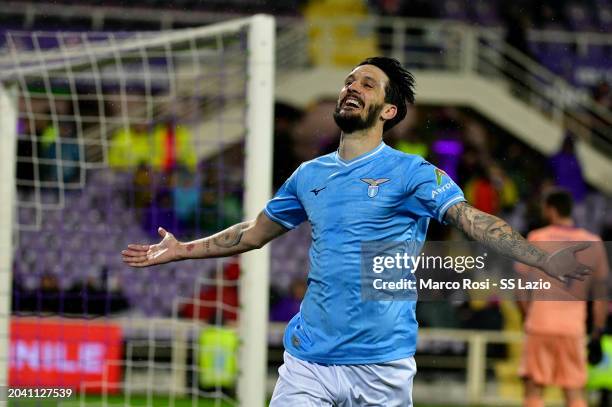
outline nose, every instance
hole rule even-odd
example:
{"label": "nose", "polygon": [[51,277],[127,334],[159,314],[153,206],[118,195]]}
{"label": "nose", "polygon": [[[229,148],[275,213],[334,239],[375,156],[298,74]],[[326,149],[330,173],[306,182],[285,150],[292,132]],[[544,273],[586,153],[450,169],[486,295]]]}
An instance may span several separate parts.
{"label": "nose", "polygon": [[360,94],[361,92],[361,88],[357,81],[354,81],[348,85],[347,88],[347,93],[351,93]]}

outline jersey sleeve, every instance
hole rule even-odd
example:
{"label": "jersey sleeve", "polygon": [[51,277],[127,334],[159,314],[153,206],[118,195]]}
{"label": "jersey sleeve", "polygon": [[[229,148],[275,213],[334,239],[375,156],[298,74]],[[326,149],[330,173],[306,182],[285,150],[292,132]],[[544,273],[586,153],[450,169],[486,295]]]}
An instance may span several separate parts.
{"label": "jersey sleeve", "polygon": [[298,176],[301,166],[288,178],[275,195],[267,204],[264,209],[264,213],[272,220],[288,229],[293,229],[303,222],[307,219],[307,215],[298,197]]}
{"label": "jersey sleeve", "polygon": [[447,210],[453,205],[460,202],[466,201],[463,192],[459,187],[446,173],[425,160],[423,160],[410,169],[407,188],[411,211],[418,215],[436,219],[441,223],[445,224],[444,220],[444,216]]}

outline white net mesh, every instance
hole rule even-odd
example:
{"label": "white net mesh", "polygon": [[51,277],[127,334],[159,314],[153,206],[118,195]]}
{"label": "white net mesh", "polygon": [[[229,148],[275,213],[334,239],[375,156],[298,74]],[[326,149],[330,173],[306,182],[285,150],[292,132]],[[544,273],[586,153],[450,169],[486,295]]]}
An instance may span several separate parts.
{"label": "white net mesh", "polygon": [[5,88],[16,92],[18,98],[16,235],[14,248],[9,386],[73,388],[79,395],[71,401],[80,405],[232,405],[236,397],[239,305],[238,286],[241,271],[238,259],[188,261],[145,269],[130,269],[121,263],[120,251],[129,243],[158,241],[157,227],[163,226],[182,240],[205,235],[243,220],[243,205],[246,120],[249,61],[248,20],[195,29],[153,33],[8,32],[0,43],[0,78]]}

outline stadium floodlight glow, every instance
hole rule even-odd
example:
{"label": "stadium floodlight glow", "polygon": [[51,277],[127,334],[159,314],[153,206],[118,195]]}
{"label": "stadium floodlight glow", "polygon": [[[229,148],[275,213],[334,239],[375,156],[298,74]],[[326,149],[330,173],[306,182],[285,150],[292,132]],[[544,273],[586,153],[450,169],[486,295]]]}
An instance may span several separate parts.
{"label": "stadium floodlight glow", "polygon": [[[105,316],[96,321],[112,325],[113,339],[101,339],[99,344],[79,343],[91,316],[83,310],[70,321],[84,326],[74,328],[70,344],[58,340],[53,349],[104,349],[121,334],[126,345],[119,360],[96,358],[107,365],[101,377],[84,376],[77,390],[86,398],[89,389],[103,392],[102,405],[111,405],[118,396],[127,400],[139,391],[150,401],[163,396],[171,406],[181,397],[206,397],[247,406],[266,399],[268,283],[269,260],[268,248],[242,255],[239,281],[240,307],[229,306],[221,293],[212,302],[217,314],[230,308],[239,314],[237,328],[231,323],[226,328],[238,335],[238,358],[236,392],[223,390],[230,379],[211,388],[202,388],[198,383],[211,383],[210,377],[197,379],[206,367],[197,338],[211,324],[220,328],[223,317],[212,322],[179,318],[185,302],[198,302],[198,293],[219,282],[217,271],[226,268],[227,259],[164,265],[152,271],[135,271],[120,263],[120,251],[129,240],[155,240],[147,231],[155,224],[180,234],[206,234],[232,216],[253,219],[271,196],[275,29],[274,19],[264,14],[201,27],[159,32],[43,32],[7,31],[0,46],[0,194],[0,283],[0,385],[25,378],[9,362],[9,325],[17,336],[36,330],[36,319],[25,321],[11,312],[11,300],[18,310],[25,303],[21,288],[44,300],[41,287],[44,278],[54,280],[60,291],[58,311],[53,312],[46,330],[59,332],[75,302],[67,287],[95,277],[104,280]],[[111,317],[112,285],[119,281],[132,310],[121,318]],[[158,360],[157,350],[170,346],[171,362]],[[179,199],[192,205],[189,220],[183,220]],[[133,360],[130,355],[147,349],[145,360]],[[26,312],[35,316],[46,310],[34,307]],[[111,373],[113,366],[123,369],[123,377]],[[11,298],[12,279],[15,284],[17,297]],[[34,348],[32,337],[20,341]],[[42,372],[36,380],[47,380]],[[241,162],[227,158],[241,156]],[[207,335],[202,343],[211,343]]]}

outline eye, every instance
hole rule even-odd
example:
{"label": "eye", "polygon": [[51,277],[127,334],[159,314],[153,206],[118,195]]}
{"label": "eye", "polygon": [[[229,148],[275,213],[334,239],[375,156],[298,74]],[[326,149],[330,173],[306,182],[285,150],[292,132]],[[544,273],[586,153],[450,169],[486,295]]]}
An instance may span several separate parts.
{"label": "eye", "polygon": [[372,89],[374,86],[372,84],[368,83],[367,84],[366,82],[365,87],[368,88]]}

